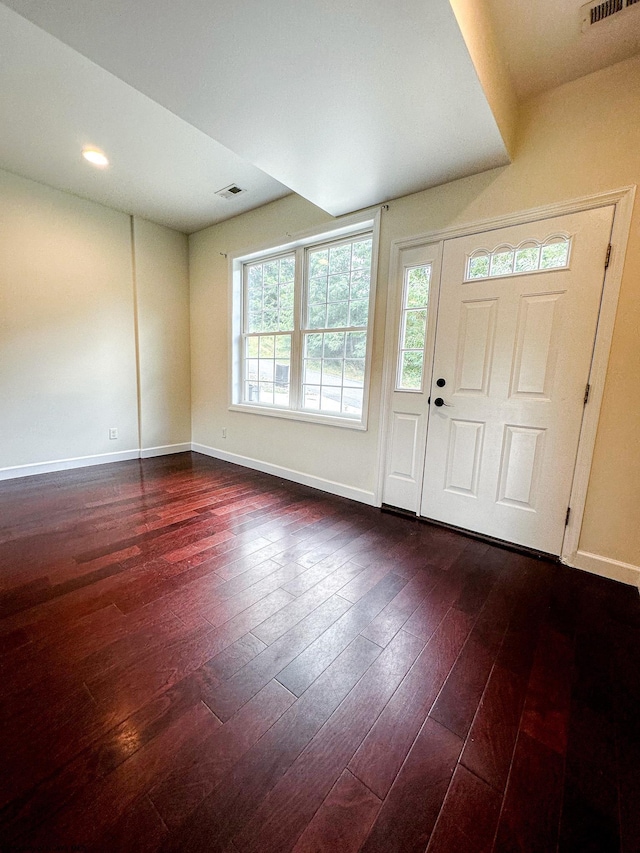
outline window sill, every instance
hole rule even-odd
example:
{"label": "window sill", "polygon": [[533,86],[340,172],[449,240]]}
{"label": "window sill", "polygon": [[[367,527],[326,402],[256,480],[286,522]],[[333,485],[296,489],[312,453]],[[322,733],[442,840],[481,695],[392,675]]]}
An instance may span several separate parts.
{"label": "window sill", "polygon": [[229,407],[229,411],[234,411],[257,415],[262,415],[310,423],[319,424],[362,431],[367,431],[366,418],[362,421],[342,417],[330,416],[301,411],[242,404],[233,403]]}

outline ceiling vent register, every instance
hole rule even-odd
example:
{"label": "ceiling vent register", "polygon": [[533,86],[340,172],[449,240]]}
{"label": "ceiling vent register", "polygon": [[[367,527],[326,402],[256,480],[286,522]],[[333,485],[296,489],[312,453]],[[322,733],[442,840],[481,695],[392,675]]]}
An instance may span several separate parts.
{"label": "ceiling vent register", "polygon": [[215,193],[218,196],[225,199],[232,199],[240,194],[245,193],[247,189],[243,189],[236,185],[233,184],[229,186],[220,190]]}
{"label": "ceiling vent register", "polygon": [[584,5],[580,8],[581,17],[582,31],[584,32],[592,26],[621,13],[640,2],[640,0],[603,0],[596,0],[596,2],[591,2]]}

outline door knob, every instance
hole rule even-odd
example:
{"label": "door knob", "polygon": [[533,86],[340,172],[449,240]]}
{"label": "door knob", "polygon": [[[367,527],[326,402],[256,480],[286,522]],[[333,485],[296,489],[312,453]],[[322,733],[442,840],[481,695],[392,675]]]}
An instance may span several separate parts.
{"label": "door knob", "polygon": [[438,380],[437,378],[436,385],[439,387],[444,387],[446,384],[446,380],[443,378],[439,378]]}
{"label": "door knob", "polygon": [[434,405],[437,407],[441,407],[445,405],[443,398],[439,397],[434,400]]}

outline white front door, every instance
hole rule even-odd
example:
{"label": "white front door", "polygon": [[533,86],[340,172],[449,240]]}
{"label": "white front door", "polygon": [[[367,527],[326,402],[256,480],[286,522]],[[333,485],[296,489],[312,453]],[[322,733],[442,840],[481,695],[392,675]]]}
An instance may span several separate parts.
{"label": "white front door", "polygon": [[562,545],[602,291],[605,259],[610,237],[614,207],[607,207],[445,241],[444,247],[421,507],[420,515],[559,556]]}

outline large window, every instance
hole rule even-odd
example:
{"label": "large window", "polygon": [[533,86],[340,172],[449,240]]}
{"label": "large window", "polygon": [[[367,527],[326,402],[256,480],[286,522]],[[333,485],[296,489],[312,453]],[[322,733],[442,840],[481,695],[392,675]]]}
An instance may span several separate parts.
{"label": "large window", "polygon": [[266,254],[236,260],[235,268],[234,308],[237,322],[234,337],[235,350],[232,406],[292,417],[333,422],[362,427],[365,421],[373,295],[374,222],[369,221],[358,228],[350,227],[349,233],[306,239]]}

